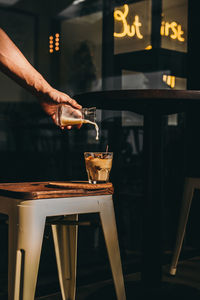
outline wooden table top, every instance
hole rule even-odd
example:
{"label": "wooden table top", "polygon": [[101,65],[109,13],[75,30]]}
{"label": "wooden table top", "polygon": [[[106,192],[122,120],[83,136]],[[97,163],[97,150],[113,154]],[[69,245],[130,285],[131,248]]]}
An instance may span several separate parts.
{"label": "wooden table top", "polygon": [[143,114],[152,108],[154,110],[163,114],[169,114],[187,111],[190,108],[200,109],[200,91],[194,90],[186,90],[144,89],[143,90],[139,89],[134,90],[128,89],[130,90],[114,90],[91,92],[85,93],[73,96],[82,106],[90,107],[96,105],[97,109],[120,110],[127,110],[137,112]]}
{"label": "wooden table top", "polygon": [[90,184],[85,181],[67,181],[69,182],[61,181],[55,181],[51,182],[29,182],[7,183],[0,183],[0,196],[4,196],[9,197],[26,200],[48,198],[59,198],[74,197],[89,196],[100,195],[113,194],[114,190],[111,182],[99,184]]}

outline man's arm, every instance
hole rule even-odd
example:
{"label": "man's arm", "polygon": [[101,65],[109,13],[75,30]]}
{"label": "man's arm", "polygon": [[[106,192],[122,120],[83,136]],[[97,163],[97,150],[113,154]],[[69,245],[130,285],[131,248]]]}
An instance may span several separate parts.
{"label": "man's arm", "polygon": [[[66,94],[59,91],[53,88],[43,77],[28,61],[21,52],[11,40],[5,32],[0,28],[0,69],[7,75],[24,88],[30,92],[34,95],[39,99],[41,105],[46,113],[55,121],[54,114],[55,116],[56,106],[60,103],[64,103],[76,109],[80,109],[81,107],[76,101]],[[67,128],[70,129],[70,126]]]}

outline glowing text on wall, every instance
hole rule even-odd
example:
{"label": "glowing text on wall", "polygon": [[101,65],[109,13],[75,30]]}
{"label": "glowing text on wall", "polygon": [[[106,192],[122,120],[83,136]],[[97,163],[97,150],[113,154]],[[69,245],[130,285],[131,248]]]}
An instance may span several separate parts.
{"label": "glowing text on wall", "polygon": [[[142,23],[141,23],[138,15],[135,15],[134,21],[133,21],[132,25],[129,25],[127,21],[127,17],[129,13],[129,7],[126,3],[123,7],[124,11],[117,9],[114,12],[114,20],[118,22],[121,22],[122,27],[122,31],[120,32],[114,32],[114,37],[119,38],[126,37],[124,36],[134,37],[134,36],[140,39],[143,39],[143,36],[141,32]],[[181,42],[182,42],[186,41],[185,40],[184,36],[183,38],[184,32],[181,25],[174,21],[170,23],[166,21],[162,21],[160,30],[160,34],[163,36],[169,37],[174,40],[176,39]]]}
{"label": "glowing text on wall", "polygon": [[132,25],[130,25],[127,23],[127,19],[126,19],[129,12],[129,7],[126,3],[124,6],[124,12],[123,12],[120,10],[116,9],[114,12],[114,19],[117,21],[122,22],[123,26],[123,31],[120,33],[118,33],[114,32],[114,37],[118,37],[118,38],[126,36],[132,37],[136,35],[140,40],[141,38],[142,40],[143,36],[140,31],[140,28],[142,25],[139,20],[139,16],[137,15],[136,15]]}
{"label": "glowing text on wall", "polygon": [[169,36],[170,38],[175,40],[176,39],[180,41],[180,42],[184,42],[185,40],[184,36],[183,38],[184,31],[182,29],[181,25],[176,23],[174,21],[170,23],[168,22],[162,21],[160,30],[160,34],[163,36]]}

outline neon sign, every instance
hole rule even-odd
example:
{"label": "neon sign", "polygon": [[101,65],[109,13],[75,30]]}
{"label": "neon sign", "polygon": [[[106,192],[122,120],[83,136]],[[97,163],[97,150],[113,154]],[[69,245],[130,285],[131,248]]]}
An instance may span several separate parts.
{"label": "neon sign", "polygon": [[[134,22],[130,25],[128,24],[127,19],[129,12],[129,7],[126,3],[123,7],[124,11],[117,9],[114,12],[114,18],[117,22],[121,22],[123,28],[122,32],[114,32],[114,37],[119,38],[125,37],[126,36],[133,37],[135,36],[140,39],[143,39],[143,36],[140,30],[142,26],[142,23],[141,23],[138,15],[135,15]],[[170,23],[165,21],[162,21],[160,30],[160,34],[163,36],[168,36],[172,39],[174,40],[176,39],[181,42],[185,42],[185,38],[183,36],[184,32],[181,25],[174,21]]]}
{"label": "neon sign", "polygon": [[184,36],[183,38],[184,31],[182,29],[181,25],[180,25],[175,22],[174,21],[170,23],[168,22],[162,21],[161,27],[160,30],[160,34],[163,36],[169,36],[170,38],[175,40],[176,39],[180,41],[180,42],[184,42],[185,40]]}
{"label": "neon sign", "polygon": [[124,7],[124,12],[118,9],[114,11],[114,19],[118,21],[122,22],[123,26],[123,31],[120,33],[118,33],[114,32],[114,37],[116,37],[120,38],[126,36],[132,37],[136,35],[140,40],[141,38],[142,40],[143,36],[140,32],[140,28],[142,25],[139,20],[139,16],[137,15],[136,15],[132,25],[129,25],[127,22],[126,18],[129,12],[129,8],[127,4],[125,4]]}

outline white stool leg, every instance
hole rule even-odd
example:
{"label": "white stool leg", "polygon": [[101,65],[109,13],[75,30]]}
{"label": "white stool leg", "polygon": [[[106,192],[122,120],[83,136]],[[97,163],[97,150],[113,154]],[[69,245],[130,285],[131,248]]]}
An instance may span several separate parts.
{"label": "white stool leg", "polygon": [[185,234],[186,228],[187,223],[191,205],[194,191],[194,184],[193,186],[192,178],[186,178],[184,186],[183,200],[181,209],[180,214],[180,218],[178,226],[176,241],[174,250],[171,264],[170,269],[170,273],[171,275],[175,275],[176,273],[178,261],[180,254]]}
{"label": "white stool leg", "polygon": [[115,217],[114,209],[112,200],[107,200],[102,204],[101,208],[100,215],[103,231],[108,254],[114,282],[117,298],[119,300],[125,300],[126,298],[125,291],[124,282],[121,263],[120,252],[119,248],[117,231]]}
{"label": "white stool leg", "polygon": [[[16,207],[12,207],[14,208],[10,211],[9,217],[8,236],[8,300],[10,300],[14,299],[15,287],[15,279],[16,277],[20,279],[19,271],[17,270],[16,265],[17,242],[17,218]],[[15,288],[19,289],[19,285]],[[19,294],[19,291],[15,291],[18,292]]]}
{"label": "white stool leg", "polygon": [[[9,227],[11,224],[11,228],[9,230],[9,241],[14,240],[16,235],[16,241],[12,242],[9,246],[9,257],[11,260],[9,263],[9,300],[34,300],[38,271],[40,257],[43,238],[45,223],[45,218],[40,212],[33,208],[29,206],[24,205],[20,205],[18,209],[18,218],[16,218],[17,222],[16,223],[14,219],[9,221]],[[12,270],[14,275],[12,277],[11,275]],[[13,229],[15,224],[15,230]],[[13,245],[13,249],[10,249],[12,247]]]}
{"label": "white stool leg", "polygon": [[[78,225],[52,225],[52,229],[55,249],[57,263],[58,273],[61,291],[62,297],[63,300],[75,300],[76,284],[76,274],[77,252],[77,241]],[[64,216],[69,220],[78,220],[78,215],[70,215],[71,216]]]}

